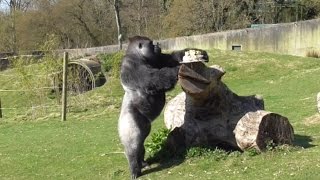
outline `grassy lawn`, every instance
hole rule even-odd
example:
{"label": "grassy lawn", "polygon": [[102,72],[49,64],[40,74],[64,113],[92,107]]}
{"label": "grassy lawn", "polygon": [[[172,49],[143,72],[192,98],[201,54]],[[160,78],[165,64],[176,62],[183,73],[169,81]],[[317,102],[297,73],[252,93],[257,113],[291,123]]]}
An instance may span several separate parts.
{"label": "grassy lawn", "polygon": [[[161,164],[153,164],[140,179],[262,179],[320,179],[320,117],[317,113],[315,97],[320,90],[320,59],[271,54],[267,53],[237,52],[213,50],[209,51],[210,61],[209,65],[216,64],[222,66],[226,71],[223,81],[238,95],[260,94],[264,97],[266,110],[278,113],[288,118],[295,129],[295,148],[284,147],[260,154],[253,154],[249,152],[240,153],[236,152],[228,153],[217,150],[206,154],[168,160]],[[30,108],[29,102],[32,97],[23,92],[0,92],[3,108],[17,108],[15,109],[4,109],[4,118],[0,119],[0,179],[129,179],[129,169],[120,144],[117,133],[117,123],[123,91],[117,79],[111,79],[107,84],[92,91],[79,96],[70,98],[68,118],[66,122],[60,122],[59,109],[55,99],[45,97],[45,103],[53,107],[43,111],[45,115],[36,116]],[[20,89],[20,84],[14,70],[0,71],[0,90],[7,89]],[[162,115],[153,123],[152,134],[164,127]],[[171,91],[168,95],[169,100],[182,90],[177,86],[175,90]]]}

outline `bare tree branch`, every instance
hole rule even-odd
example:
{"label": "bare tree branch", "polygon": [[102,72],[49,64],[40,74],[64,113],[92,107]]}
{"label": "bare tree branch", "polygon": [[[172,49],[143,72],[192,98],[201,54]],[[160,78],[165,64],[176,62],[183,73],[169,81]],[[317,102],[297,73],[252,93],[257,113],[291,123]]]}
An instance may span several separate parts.
{"label": "bare tree branch", "polygon": [[110,1],[112,0],[107,0],[113,7],[113,8],[115,12],[115,17],[117,25],[118,37],[119,50],[122,50],[122,29],[120,17],[120,2],[121,4],[120,0],[113,0],[113,2]]}

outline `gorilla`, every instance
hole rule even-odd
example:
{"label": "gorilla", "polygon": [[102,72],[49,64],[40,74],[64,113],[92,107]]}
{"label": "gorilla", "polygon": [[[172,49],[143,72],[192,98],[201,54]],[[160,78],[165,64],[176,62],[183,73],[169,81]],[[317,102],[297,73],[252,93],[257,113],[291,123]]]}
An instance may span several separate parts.
{"label": "gorilla", "polygon": [[[122,87],[125,91],[122,104],[118,125],[118,129],[121,142],[124,147],[126,157],[128,161],[131,173],[131,178],[135,179],[141,175],[141,169],[148,165],[144,160],[145,151],[144,142],[150,131],[151,127],[151,123],[161,112],[165,104],[165,92],[173,89],[178,79],[179,65],[188,49],[173,52],[172,54],[163,54],[160,47],[158,45],[154,45],[152,40],[146,37],[139,36],[130,37],[126,53],[122,61],[120,75]],[[208,56],[205,51],[197,49],[192,50],[196,50],[202,54],[204,60],[208,61]]]}

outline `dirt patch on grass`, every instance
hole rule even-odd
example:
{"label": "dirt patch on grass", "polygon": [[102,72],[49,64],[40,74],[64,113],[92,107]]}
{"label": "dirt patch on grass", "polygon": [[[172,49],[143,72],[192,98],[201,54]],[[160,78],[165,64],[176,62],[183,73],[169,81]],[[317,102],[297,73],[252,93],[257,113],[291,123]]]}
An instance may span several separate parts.
{"label": "dirt patch on grass", "polygon": [[320,113],[318,113],[314,115],[305,119],[304,122],[305,125],[313,125],[320,124]]}

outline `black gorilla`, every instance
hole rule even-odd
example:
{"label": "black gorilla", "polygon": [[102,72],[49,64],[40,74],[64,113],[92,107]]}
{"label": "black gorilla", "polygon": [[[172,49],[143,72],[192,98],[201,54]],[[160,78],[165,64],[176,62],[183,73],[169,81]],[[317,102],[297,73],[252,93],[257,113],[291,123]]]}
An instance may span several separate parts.
{"label": "black gorilla", "polygon": [[[159,46],[153,44],[153,41],[146,37],[136,36],[129,39],[130,41],[125,55],[122,61],[121,70],[121,82],[125,92],[123,99],[118,127],[119,134],[121,141],[124,146],[126,156],[128,160],[131,172],[131,177],[134,179],[141,175],[141,170],[146,164],[144,160],[145,149],[144,148],[144,142],[150,131],[151,127],[151,123],[161,112],[165,104],[165,92],[171,90],[175,85],[178,79],[179,63],[188,49],[174,52],[171,54],[162,54]],[[202,54],[204,59],[208,60],[207,52],[199,50]]]}

